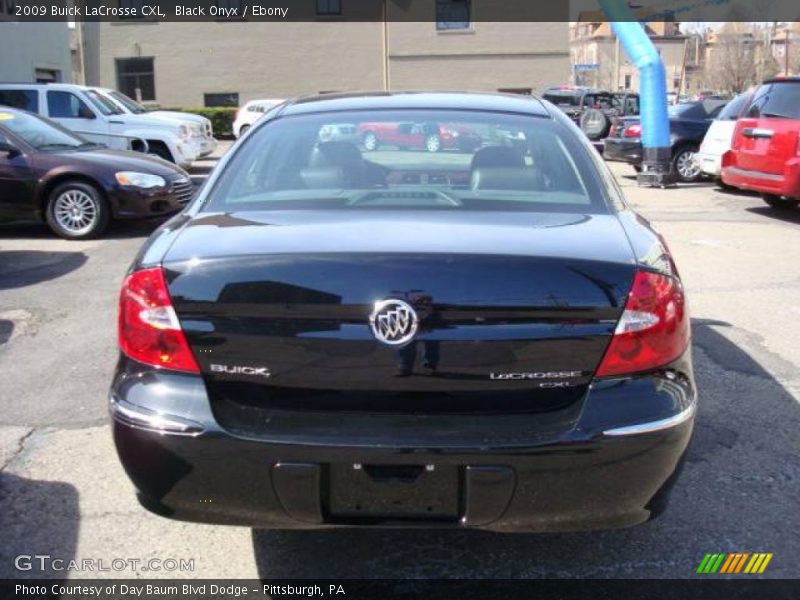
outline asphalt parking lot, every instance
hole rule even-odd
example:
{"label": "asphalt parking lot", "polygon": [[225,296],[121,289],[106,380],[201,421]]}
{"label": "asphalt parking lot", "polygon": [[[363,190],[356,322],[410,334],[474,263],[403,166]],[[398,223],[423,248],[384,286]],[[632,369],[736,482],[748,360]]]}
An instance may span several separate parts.
{"label": "asphalt parking lot", "polygon": [[[103,576],[315,578],[426,577],[691,577],[706,552],[773,552],[765,577],[798,578],[800,546],[800,344],[800,209],[784,215],[767,208],[757,196],[723,191],[709,182],[665,190],[636,188],[631,167],[611,164],[633,205],[665,235],[685,278],[693,319],[694,360],[701,395],[696,427],[684,472],[674,491],[670,508],[659,520],[634,529],[596,533],[513,535],[450,531],[387,531],[267,532],[175,522],[156,517],[140,508],[115,455],[108,425],[106,395],[116,357],[115,335],[116,293],[127,266],[155,223],[115,226],[107,239],[83,242],[59,241],[40,225],[0,225],[0,578],[58,576],[52,569],[17,571],[13,559],[20,554],[47,554],[54,558],[110,561],[114,558],[194,559],[194,571],[135,573],[129,570],[106,572]],[[211,159],[192,173],[199,182],[214,165]],[[97,571],[71,573],[74,577],[94,577]]]}

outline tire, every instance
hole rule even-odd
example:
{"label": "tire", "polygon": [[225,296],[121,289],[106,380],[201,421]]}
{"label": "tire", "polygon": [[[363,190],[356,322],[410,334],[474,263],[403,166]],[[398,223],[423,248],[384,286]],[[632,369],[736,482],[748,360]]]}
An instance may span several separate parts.
{"label": "tire", "polygon": [[580,116],[579,125],[581,129],[591,141],[601,139],[607,136],[610,128],[610,120],[602,111],[595,109],[588,109]]}
{"label": "tire", "polygon": [[783,197],[771,194],[762,194],[762,198],[766,204],[767,204],[772,208],[777,210],[786,211],[796,208],[800,205],[800,200]]}
{"label": "tire", "polygon": [[248,125],[244,125],[240,128],[239,132],[239,136],[237,137],[242,137],[250,128],[250,126]]}
{"label": "tire", "polygon": [[48,225],[55,234],[63,238],[73,240],[89,239],[97,237],[103,233],[107,227],[110,220],[110,210],[108,204],[103,195],[94,185],[77,180],[61,183],[50,192],[46,209],[46,220]]}
{"label": "tire", "polygon": [[442,146],[441,142],[441,138],[436,134],[429,134],[425,139],[425,148],[428,152],[433,153],[439,152]]}
{"label": "tire", "polygon": [[702,171],[693,163],[692,158],[697,149],[696,147],[685,145],[675,149],[671,163],[671,169],[681,183],[691,183],[700,180],[703,175]]}
{"label": "tire", "polygon": [[376,134],[374,132],[368,131],[362,137],[362,145],[366,151],[373,151],[377,150],[378,146],[378,142]]}
{"label": "tire", "polygon": [[176,163],[169,149],[165,143],[158,141],[148,141],[149,150],[148,154],[157,156],[169,162]]}

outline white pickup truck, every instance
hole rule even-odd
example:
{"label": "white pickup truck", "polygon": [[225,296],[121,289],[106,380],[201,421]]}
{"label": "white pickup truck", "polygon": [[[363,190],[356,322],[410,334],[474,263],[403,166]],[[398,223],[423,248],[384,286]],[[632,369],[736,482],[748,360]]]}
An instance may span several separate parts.
{"label": "white pickup truck", "polygon": [[148,152],[187,168],[205,152],[201,137],[194,135],[190,124],[162,117],[127,113],[102,94],[84,86],[68,84],[0,84],[0,105],[6,105],[36,113],[52,120],[92,141],[114,149],[130,149]]}
{"label": "white pickup truck", "polygon": [[145,115],[185,123],[190,129],[192,139],[200,144],[201,150],[200,156],[204,157],[213,153],[217,146],[217,141],[213,136],[213,128],[210,120],[202,116],[187,112],[156,110],[149,110],[144,106],[120,91],[107,88],[89,86],[87,89],[97,92],[113,102],[116,106],[128,114],[139,115]]}

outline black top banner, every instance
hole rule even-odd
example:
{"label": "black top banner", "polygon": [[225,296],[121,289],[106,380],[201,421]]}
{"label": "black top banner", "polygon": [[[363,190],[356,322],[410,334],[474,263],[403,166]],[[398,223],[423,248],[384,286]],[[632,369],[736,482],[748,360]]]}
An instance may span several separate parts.
{"label": "black top banner", "polygon": [[[292,21],[321,21],[332,20],[460,23],[487,22],[532,22],[603,21],[608,20],[598,0],[256,0],[0,0],[0,21]],[[728,22],[767,21],[773,22],[792,21],[800,15],[796,0],[603,0],[604,6],[615,5],[630,8],[628,21]]]}

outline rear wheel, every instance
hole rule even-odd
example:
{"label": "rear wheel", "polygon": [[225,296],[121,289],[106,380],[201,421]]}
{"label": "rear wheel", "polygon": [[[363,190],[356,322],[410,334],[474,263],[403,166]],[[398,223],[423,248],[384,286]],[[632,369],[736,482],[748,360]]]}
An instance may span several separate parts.
{"label": "rear wheel", "polygon": [[702,172],[698,166],[694,163],[694,155],[697,148],[690,146],[683,146],[676,149],[673,155],[672,164],[672,169],[680,182],[689,183],[698,181],[702,177]]}
{"label": "rear wheel", "polygon": [[99,190],[92,185],[82,181],[69,181],[59,185],[51,192],[46,211],[46,220],[51,229],[59,236],[66,239],[87,239],[99,236],[107,227],[110,217],[110,211],[106,201]]}
{"label": "rear wheel", "polygon": [[783,197],[771,194],[763,194],[762,199],[772,208],[779,210],[790,210],[795,208],[800,204],[800,200]]}
{"label": "rear wheel", "polygon": [[427,151],[433,153],[438,152],[441,148],[441,140],[439,136],[435,134],[431,134],[426,137],[425,142],[425,146]]}

